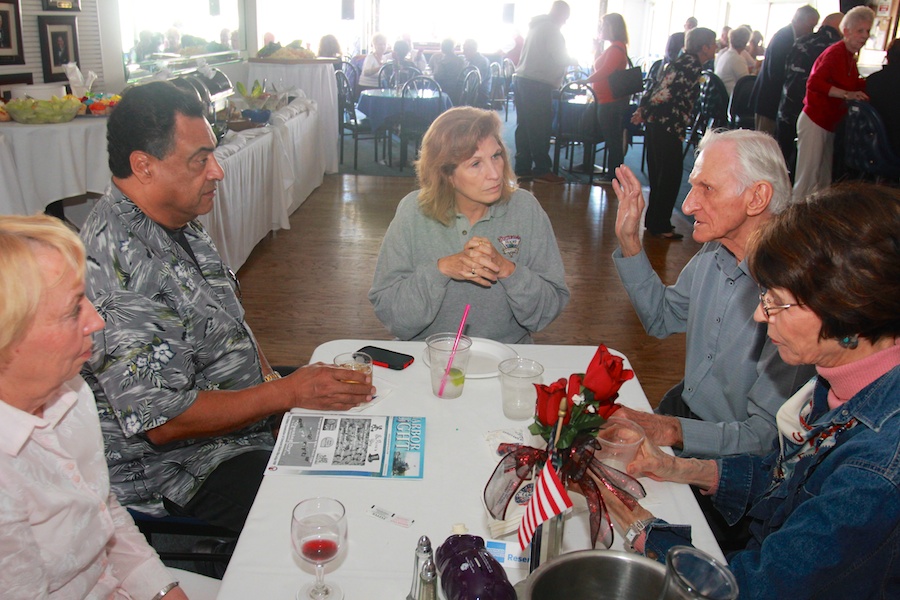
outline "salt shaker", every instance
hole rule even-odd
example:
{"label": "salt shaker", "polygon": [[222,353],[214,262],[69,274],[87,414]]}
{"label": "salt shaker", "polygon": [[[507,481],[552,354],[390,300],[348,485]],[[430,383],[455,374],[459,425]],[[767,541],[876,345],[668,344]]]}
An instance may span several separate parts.
{"label": "salt shaker", "polygon": [[420,594],[422,569],[426,561],[433,558],[432,548],[430,540],[427,536],[423,535],[419,539],[417,544],[411,588],[406,600],[418,600]]}
{"label": "salt shaker", "polygon": [[437,578],[436,567],[432,557],[428,556],[425,560],[420,575],[420,585],[419,594],[417,600],[437,600]]}

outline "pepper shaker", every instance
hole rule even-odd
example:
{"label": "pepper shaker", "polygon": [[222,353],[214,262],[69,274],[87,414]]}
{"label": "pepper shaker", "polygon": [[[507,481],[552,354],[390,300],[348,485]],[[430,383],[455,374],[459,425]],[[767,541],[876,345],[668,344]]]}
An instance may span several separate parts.
{"label": "pepper shaker", "polygon": [[419,594],[417,600],[437,600],[437,578],[436,567],[432,557],[429,556],[425,559],[420,576],[420,585]]}
{"label": "pepper shaker", "polygon": [[407,596],[407,600],[418,600],[421,586],[421,575],[422,569],[427,559],[432,559],[433,555],[430,539],[424,535],[418,539],[415,557],[413,575],[410,592]]}

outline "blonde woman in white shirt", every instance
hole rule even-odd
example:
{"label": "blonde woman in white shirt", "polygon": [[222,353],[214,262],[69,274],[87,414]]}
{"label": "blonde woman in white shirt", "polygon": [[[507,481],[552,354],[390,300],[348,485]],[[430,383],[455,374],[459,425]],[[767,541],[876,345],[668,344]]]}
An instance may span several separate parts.
{"label": "blonde woman in white shirt", "polygon": [[5,600],[48,598],[125,598],[139,600],[186,600],[186,595],[135,526],[129,514],[111,493],[96,405],[89,387],[78,373],[91,354],[92,334],[105,325],[84,293],[85,253],[79,238],[54,217],[0,216],[0,589]]}

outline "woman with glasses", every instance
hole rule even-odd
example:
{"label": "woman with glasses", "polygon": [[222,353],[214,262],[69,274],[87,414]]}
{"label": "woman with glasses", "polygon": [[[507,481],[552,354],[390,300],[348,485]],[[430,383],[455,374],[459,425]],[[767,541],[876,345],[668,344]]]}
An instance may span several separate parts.
{"label": "woman with glasses", "polygon": [[[879,186],[861,184],[830,188],[786,209],[765,225],[747,257],[750,270],[763,289],[754,319],[768,324],[768,334],[789,364],[815,364],[818,375],[787,401],[778,412],[779,446],[767,457],[739,456],[708,460],[674,458],[647,441],[627,470],[633,475],[696,485],[731,522],[747,514],[752,519],[750,544],[728,557],[728,565],[739,583],[741,598],[900,598],[900,314],[900,191]],[[690,527],[664,523],[639,505],[632,511],[610,494],[603,496],[614,518],[626,529],[635,549],[662,562],[671,546],[690,543]]]}

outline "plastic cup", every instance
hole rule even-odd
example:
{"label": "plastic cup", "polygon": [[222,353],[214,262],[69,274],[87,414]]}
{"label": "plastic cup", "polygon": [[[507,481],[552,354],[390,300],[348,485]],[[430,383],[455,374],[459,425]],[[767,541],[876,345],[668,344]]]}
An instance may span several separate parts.
{"label": "plastic cup", "polygon": [[675,546],[668,551],[666,559],[666,577],[660,599],[674,598],[704,600],[736,600],[738,596],[738,586],[734,576],[727,567],[703,551],[687,546]]}
{"label": "plastic cup", "polygon": [[[337,355],[333,361],[335,366],[342,368],[361,372],[371,376],[373,371],[373,361],[370,355],[363,352],[348,352]],[[359,383],[361,382],[347,380],[348,383]]]}
{"label": "plastic cup", "polygon": [[516,357],[502,361],[498,366],[501,388],[503,413],[507,418],[515,420],[525,420],[534,417],[537,394],[534,384],[542,382],[543,366],[534,360],[520,357]]}
{"label": "plastic cup", "polygon": [[597,435],[601,448],[596,455],[603,463],[625,472],[625,467],[633,460],[645,437],[645,433],[642,427],[633,421],[620,417],[612,416],[601,427]]}
{"label": "plastic cup", "polygon": [[[452,399],[460,396],[463,390],[468,361],[470,355],[471,339],[464,335],[460,337],[455,356],[452,352],[457,333],[437,333],[425,338],[429,356],[432,390],[435,396]],[[442,383],[451,355],[453,355],[451,368],[444,385],[443,394],[440,393]]]}

